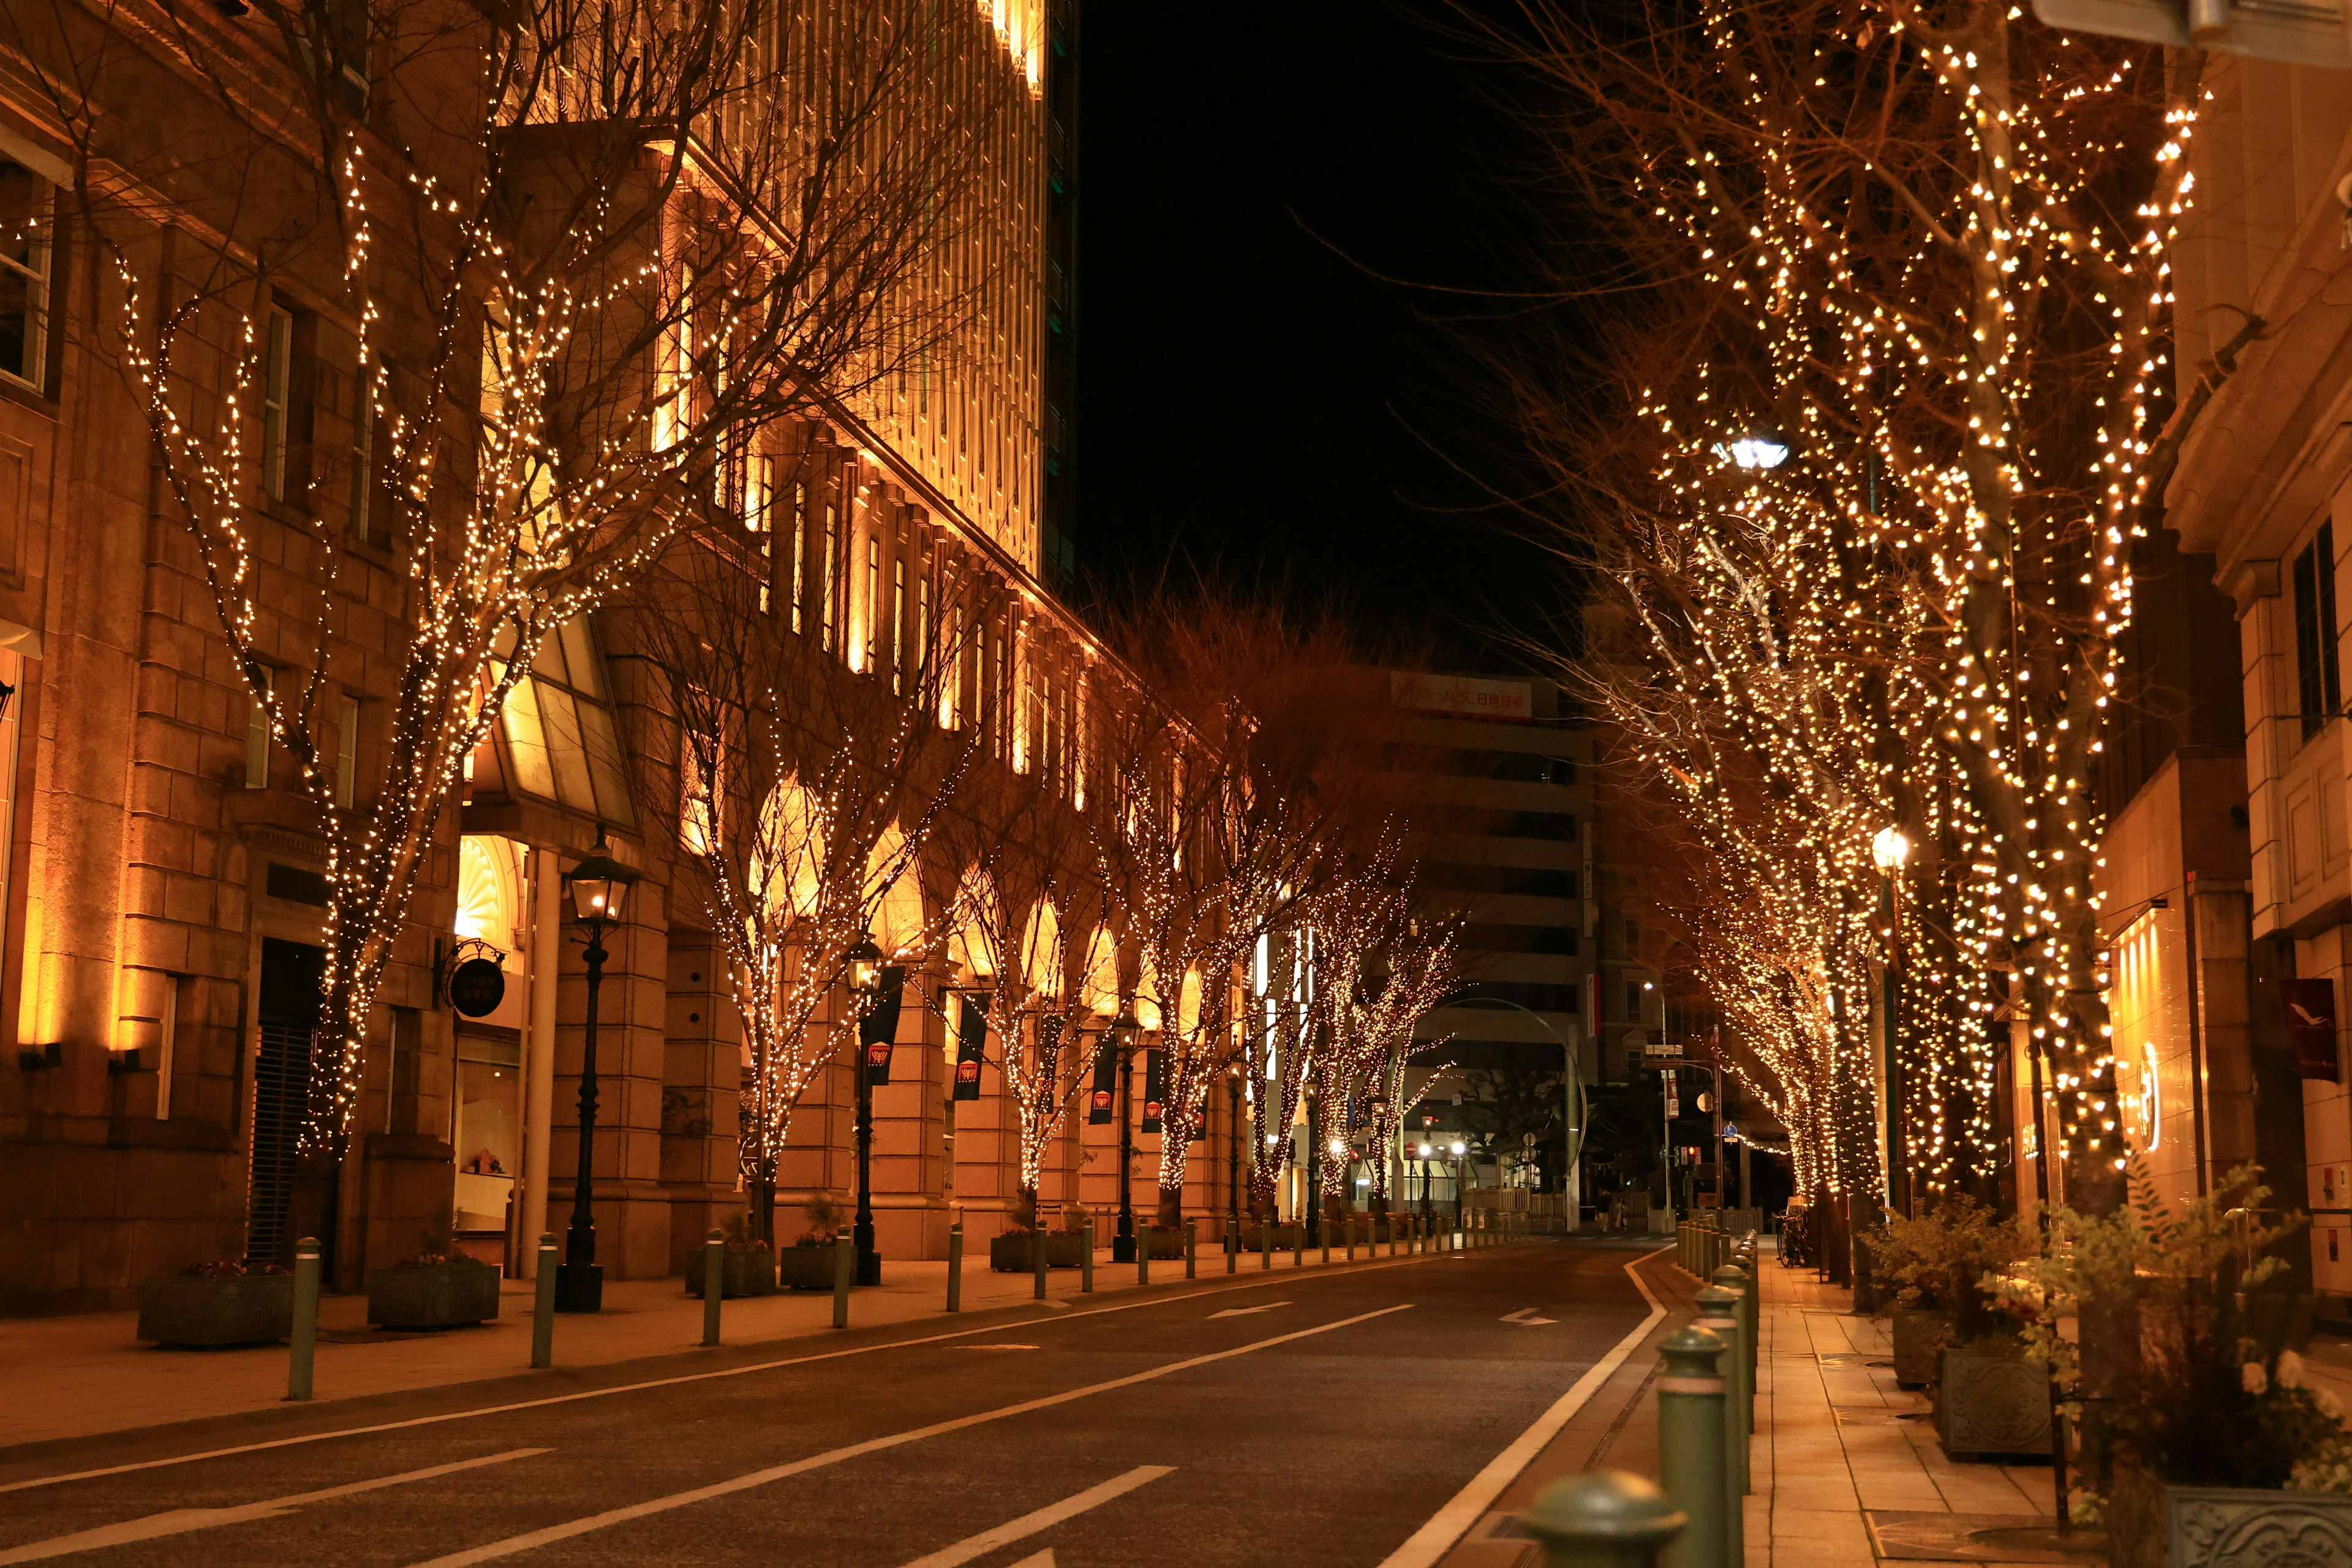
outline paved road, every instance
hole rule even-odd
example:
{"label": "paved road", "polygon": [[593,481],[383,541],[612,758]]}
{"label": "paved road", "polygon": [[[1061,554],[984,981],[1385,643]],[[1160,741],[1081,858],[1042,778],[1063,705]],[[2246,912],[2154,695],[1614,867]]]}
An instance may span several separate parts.
{"label": "paved road", "polygon": [[1584,1241],[1543,1242],[1308,1275],[1203,1279],[1197,1289],[1015,1317],[962,1338],[893,1330],[845,1352],[827,1342],[782,1344],[724,1374],[0,1491],[0,1563],[811,1563],[858,1568],[1110,1568],[1119,1564],[1379,1565],[1646,1317],[1648,1306],[1622,1268],[1650,1247]]}

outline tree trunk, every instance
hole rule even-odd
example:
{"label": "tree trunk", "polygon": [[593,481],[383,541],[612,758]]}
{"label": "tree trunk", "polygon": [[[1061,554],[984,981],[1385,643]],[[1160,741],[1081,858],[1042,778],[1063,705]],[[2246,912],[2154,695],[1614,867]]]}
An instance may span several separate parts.
{"label": "tree trunk", "polygon": [[1160,1185],[1157,1190],[1157,1210],[1153,1224],[1165,1228],[1179,1228],[1182,1223],[1182,1188],[1181,1183],[1173,1187]]}

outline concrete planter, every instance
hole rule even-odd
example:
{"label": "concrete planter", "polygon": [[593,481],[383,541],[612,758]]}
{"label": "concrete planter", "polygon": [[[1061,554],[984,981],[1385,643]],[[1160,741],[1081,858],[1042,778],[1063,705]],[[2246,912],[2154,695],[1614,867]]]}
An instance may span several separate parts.
{"label": "concrete planter", "polygon": [[1954,1459],[1998,1455],[2050,1455],[2052,1407],[2047,1370],[2025,1359],[2021,1347],[1996,1344],[1943,1351],[1935,1403],[1937,1434],[1947,1455]]}
{"label": "concrete planter", "polygon": [[[777,1289],[775,1259],[776,1254],[766,1248],[728,1248],[724,1252],[724,1269],[722,1279],[722,1300],[774,1294]],[[698,1254],[689,1262],[685,1276],[687,1292],[698,1300],[704,1293],[704,1258]]]}
{"label": "concrete planter", "polygon": [[367,1278],[368,1321],[391,1329],[432,1329],[475,1324],[499,1317],[500,1271],[487,1265],[468,1261],[457,1263],[397,1265],[371,1273]]}
{"label": "concrete planter", "polygon": [[[1018,1273],[1034,1270],[1033,1233],[1004,1233],[990,1239],[990,1267],[992,1271]],[[1083,1232],[1059,1232],[1048,1234],[1047,1258],[1049,1268],[1080,1268],[1085,1250],[1085,1237]]]}
{"label": "concrete planter", "polygon": [[2251,1563],[2294,1564],[2294,1568],[2352,1568],[2352,1497],[2324,1493],[2164,1485],[2137,1467],[2119,1466],[2107,1517],[2111,1568],[2226,1568]]}
{"label": "concrete planter", "polygon": [[1941,1352],[1953,1336],[1954,1314],[1931,1310],[1897,1308],[1892,1313],[1892,1349],[1896,1382],[1904,1387],[1923,1387],[1936,1380]]}
{"label": "concrete planter", "polygon": [[219,1277],[170,1276],[151,1279],[142,1283],[137,1338],[173,1347],[208,1347],[278,1342],[290,1334],[293,1305],[293,1280],[291,1275],[249,1275]]}
{"label": "concrete planter", "polygon": [[1148,1257],[1153,1260],[1181,1260],[1184,1256],[1184,1234],[1182,1230],[1146,1226],[1139,1234],[1147,1250]]}
{"label": "concrete planter", "polygon": [[[1293,1249],[1299,1243],[1302,1232],[1298,1223],[1272,1226],[1274,1247],[1278,1251]],[[1263,1250],[1263,1232],[1266,1227],[1256,1225],[1244,1226],[1242,1233],[1244,1251],[1255,1252]]]}
{"label": "concrete planter", "polygon": [[778,1288],[787,1289],[830,1291],[834,1288],[836,1249],[832,1243],[803,1247],[797,1246],[782,1249],[776,1254]]}

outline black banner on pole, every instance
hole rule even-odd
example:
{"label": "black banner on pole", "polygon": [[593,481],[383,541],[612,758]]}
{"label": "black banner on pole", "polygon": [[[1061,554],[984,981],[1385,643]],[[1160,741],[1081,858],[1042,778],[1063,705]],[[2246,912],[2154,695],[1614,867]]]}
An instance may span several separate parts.
{"label": "black banner on pole", "polygon": [[1164,1057],[1161,1051],[1153,1049],[1147,1052],[1146,1090],[1140,1131],[1146,1133],[1156,1133],[1161,1131],[1161,1110],[1164,1095]]}
{"label": "black banner on pole", "polygon": [[957,1038],[958,1046],[952,1098],[957,1100],[976,1100],[980,1096],[980,1075],[983,1057],[988,996],[961,996]]}
{"label": "black banner on pole", "polygon": [[1117,1051],[1106,1045],[1098,1047],[1096,1055],[1087,1120],[1089,1125],[1111,1124],[1115,1117],[1118,1064]]}
{"label": "black banner on pole", "polygon": [[891,1056],[900,1013],[907,971],[904,966],[885,966],[880,973],[880,986],[871,1006],[858,1026],[867,1084],[871,1087],[887,1086],[890,1080]]}

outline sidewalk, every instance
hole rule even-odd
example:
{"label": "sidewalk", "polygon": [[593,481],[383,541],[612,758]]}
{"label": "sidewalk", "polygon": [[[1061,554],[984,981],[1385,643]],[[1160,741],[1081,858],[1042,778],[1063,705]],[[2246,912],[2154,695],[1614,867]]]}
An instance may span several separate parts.
{"label": "sidewalk", "polygon": [[[0,1321],[1,1453],[12,1447],[284,1407],[289,1353],[283,1344],[206,1351],[165,1350],[137,1342],[135,1311]],[[481,1326],[428,1332],[387,1332],[366,1324],[364,1296],[330,1296],[321,1300],[315,1371],[317,1403],[473,1383],[528,1372],[534,1288],[528,1280],[507,1280],[502,1289],[500,1317]],[[608,1282],[601,1313],[556,1318],[553,1358],[558,1368],[594,1367],[696,1350],[700,1344],[704,1305],[671,1279]],[[952,1319],[944,1312],[946,1262],[884,1261],[884,1284],[854,1291],[849,1313],[853,1330],[924,1321],[950,1332],[973,1315],[1032,1303],[1034,1275],[992,1273],[983,1258],[977,1267],[967,1258],[962,1279],[962,1313]],[[789,1291],[770,1297],[726,1300],[721,1342],[731,1347],[831,1333],[833,1294]],[[1097,1296],[1134,1293],[1135,1265],[1113,1265],[1107,1247],[1097,1251]],[[1047,1300],[1066,1306],[1081,1296],[1078,1269],[1051,1270]],[[1198,1286],[1226,1280],[1223,1251],[1204,1247],[1198,1259]],[[1152,1289],[1186,1284],[1181,1260],[1152,1263]],[[1242,1260],[1241,1282],[1265,1276],[1254,1254]],[[1292,1268],[1289,1253],[1276,1251],[1275,1276]],[[1304,1267],[1318,1268],[1317,1253],[1308,1251]]]}
{"label": "sidewalk", "polygon": [[[1945,1458],[1937,1441],[1927,1395],[1895,1386],[1885,1322],[1852,1314],[1850,1290],[1817,1284],[1809,1271],[1783,1269],[1769,1250],[1763,1254],[1757,1416],[1745,1519],[1746,1563],[1755,1568],[1871,1568],[1882,1560],[2048,1564],[2068,1560],[2043,1552],[2010,1558],[1955,1539],[1961,1527],[2045,1522],[2053,1517],[2053,1474],[2048,1466],[1956,1463]],[[1653,1384],[1660,1341],[1692,1320],[1698,1282],[1675,1267],[1671,1248],[1637,1267],[1667,1315],[1444,1560],[1444,1568],[1536,1568],[1542,1559],[1512,1516],[1551,1481],[1588,1468],[1610,1467],[1655,1479],[1658,1473],[1656,1407]]]}

